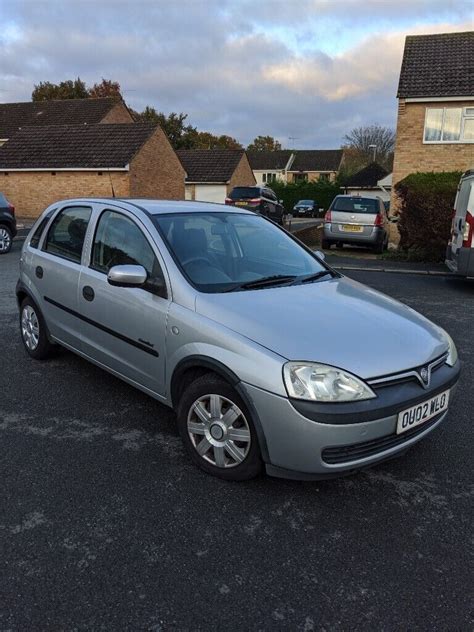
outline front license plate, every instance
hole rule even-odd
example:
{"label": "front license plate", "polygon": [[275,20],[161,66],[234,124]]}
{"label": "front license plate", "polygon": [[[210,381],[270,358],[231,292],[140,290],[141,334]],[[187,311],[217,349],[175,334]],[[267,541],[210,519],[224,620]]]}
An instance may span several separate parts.
{"label": "front license plate", "polygon": [[361,232],[363,231],[363,227],[362,226],[352,225],[343,225],[343,231],[348,232]]}
{"label": "front license plate", "polygon": [[447,390],[426,401],[412,407],[403,411],[398,414],[397,430],[398,435],[424,423],[444,411],[448,408],[450,390]]}

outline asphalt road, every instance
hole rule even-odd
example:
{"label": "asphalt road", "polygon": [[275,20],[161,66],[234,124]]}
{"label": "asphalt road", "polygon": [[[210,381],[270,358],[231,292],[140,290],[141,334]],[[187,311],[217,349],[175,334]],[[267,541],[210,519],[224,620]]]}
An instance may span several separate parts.
{"label": "asphalt road", "polygon": [[55,360],[41,364],[28,358],[20,344],[14,295],[19,245],[15,243],[13,252],[0,258],[1,399],[0,404],[0,630],[303,630],[472,630],[472,539],[473,509],[472,450],[474,393],[474,286],[441,278],[367,272],[350,275],[404,301],[445,327],[456,340],[465,369],[447,423],[401,458],[348,478],[318,483],[291,482],[266,477],[247,483],[231,484],[206,476],[188,462],[181,447],[171,411],[65,350]]}

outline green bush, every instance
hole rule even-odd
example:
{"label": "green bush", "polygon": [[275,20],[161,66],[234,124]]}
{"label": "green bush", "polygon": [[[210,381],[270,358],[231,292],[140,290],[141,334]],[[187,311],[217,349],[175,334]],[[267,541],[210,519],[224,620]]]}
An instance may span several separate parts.
{"label": "green bush", "polygon": [[447,243],[449,239],[454,203],[461,172],[449,172],[431,173],[415,173],[408,176],[396,184],[395,191],[400,201],[399,211],[400,217],[398,224],[400,236],[399,248],[412,260],[439,261],[444,260]]}
{"label": "green bush", "polygon": [[326,212],[335,196],[342,192],[338,184],[326,182],[309,182],[285,183],[276,181],[268,184],[276,194],[279,199],[283,200],[283,205],[287,213],[292,211],[294,206],[300,199],[312,199],[317,202],[318,208],[323,208]]}

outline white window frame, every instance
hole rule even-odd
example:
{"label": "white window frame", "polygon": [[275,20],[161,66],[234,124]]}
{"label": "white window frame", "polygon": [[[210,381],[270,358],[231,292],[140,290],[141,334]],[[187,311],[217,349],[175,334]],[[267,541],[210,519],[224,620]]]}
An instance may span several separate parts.
{"label": "white window frame", "polygon": [[[467,115],[467,109],[474,109],[474,106],[466,106],[461,108],[451,107],[425,107],[425,115],[423,131],[423,144],[433,145],[434,144],[474,144],[474,139],[464,139],[464,131],[465,121],[474,119],[474,114]],[[462,109],[461,118],[460,140],[442,140],[446,111],[449,109]],[[441,138],[438,140],[425,140],[426,124],[427,123],[428,111],[434,109],[443,110],[441,130]]]}

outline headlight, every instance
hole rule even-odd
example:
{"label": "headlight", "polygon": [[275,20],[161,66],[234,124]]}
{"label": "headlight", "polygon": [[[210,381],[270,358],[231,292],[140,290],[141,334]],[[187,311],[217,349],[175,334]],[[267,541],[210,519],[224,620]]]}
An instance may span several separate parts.
{"label": "headlight", "polygon": [[446,360],[446,364],[451,367],[455,365],[458,359],[458,355],[457,350],[455,344],[450,335],[446,332],[444,332],[447,339],[448,345],[448,356]]}
{"label": "headlight", "polygon": [[344,402],[370,399],[376,397],[372,390],[361,380],[353,375],[334,367],[318,363],[302,362],[289,362],[284,365],[283,372],[285,385],[289,396],[293,398],[323,402]]}

